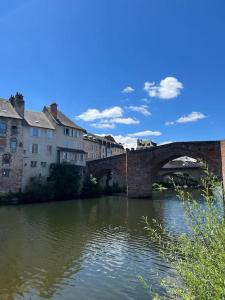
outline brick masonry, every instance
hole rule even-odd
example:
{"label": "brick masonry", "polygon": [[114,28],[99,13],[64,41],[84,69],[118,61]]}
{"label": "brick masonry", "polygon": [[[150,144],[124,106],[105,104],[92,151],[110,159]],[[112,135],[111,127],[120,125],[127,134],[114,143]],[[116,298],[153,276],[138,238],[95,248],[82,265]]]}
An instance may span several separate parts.
{"label": "brick masonry", "polygon": [[206,142],[178,142],[143,150],[129,151],[126,154],[98,160],[90,162],[88,164],[89,171],[99,179],[107,170],[111,170],[119,174],[123,185],[127,186],[127,194],[129,198],[140,198],[151,197],[152,193],[152,184],[158,172],[164,164],[172,160],[181,156],[188,156],[194,158],[199,158],[206,162],[210,170],[217,175],[219,179],[223,181],[225,186],[225,141],[212,141]]}

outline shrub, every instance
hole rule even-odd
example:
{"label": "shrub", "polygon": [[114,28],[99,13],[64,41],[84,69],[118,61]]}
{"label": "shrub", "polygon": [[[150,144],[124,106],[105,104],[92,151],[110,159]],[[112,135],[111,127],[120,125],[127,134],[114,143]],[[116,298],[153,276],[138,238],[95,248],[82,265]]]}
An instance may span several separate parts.
{"label": "shrub", "polygon": [[50,174],[48,180],[48,185],[50,185],[52,190],[53,190],[55,200],[64,200],[76,198],[79,194],[80,184],[80,168],[74,165],[66,163],[62,163],[64,164],[52,164],[50,168]]}
{"label": "shrub", "polygon": [[96,177],[94,177],[91,173],[90,176],[88,176],[84,182],[83,187],[81,193],[82,198],[88,198],[100,196],[103,192],[98,182]]}
{"label": "shrub", "polygon": [[147,218],[145,218],[146,229],[151,239],[158,244],[164,259],[170,264],[172,269],[176,272],[176,278],[163,278],[161,284],[166,288],[166,296],[161,297],[156,294],[154,299],[181,299],[190,300],[194,299],[198,300],[207,299],[225,299],[225,224],[223,212],[224,204],[222,197],[218,197],[215,191],[218,191],[218,183],[215,177],[206,169],[205,176],[202,180],[202,194],[204,203],[195,200],[190,193],[180,189],[176,189],[178,197],[184,205],[185,215],[189,231],[188,233],[182,233],[177,236],[172,235],[170,232],[155,220],[150,224]]}

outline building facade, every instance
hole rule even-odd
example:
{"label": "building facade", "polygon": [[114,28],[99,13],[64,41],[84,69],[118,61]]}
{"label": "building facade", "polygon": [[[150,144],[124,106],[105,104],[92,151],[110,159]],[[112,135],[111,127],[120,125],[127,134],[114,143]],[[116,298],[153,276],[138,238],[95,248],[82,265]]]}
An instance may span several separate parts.
{"label": "building facade", "polygon": [[68,163],[76,165],[82,168],[86,166],[86,160],[92,160],[104,158],[124,153],[124,149],[122,145],[116,142],[112,136],[98,136],[87,132],[71,120],[59,110],[56,103],[44,107],[42,112],[29,111],[25,109],[25,102],[22,95],[18,93],[14,96],[11,96],[9,100],[0,99],[0,192],[17,192],[25,189],[31,178],[38,178],[44,181],[49,175],[49,170],[51,165],[57,163]]}
{"label": "building facade", "polygon": [[104,137],[96,135],[90,133],[86,133],[85,135],[84,133],[84,149],[86,153],[86,159],[87,161],[105,158],[108,157],[121,154],[125,152],[124,148],[121,144],[116,142],[112,136],[104,136]]}
{"label": "building facade", "polygon": [[85,130],[80,127],[63,114],[58,108],[56,103],[51,104],[49,107],[45,106],[42,112],[29,111],[25,110],[25,103],[22,95],[17,93],[16,96],[11,96],[9,100],[0,99],[0,160],[1,164],[0,173],[1,178],[0,183],[0,193],[13,192],[17,192],[25,189],[31,178],[36,177],[44,180],[48,177],[51,164],[65,162],[82,167],[86,166],[86,154],[83,148],[83,135]]}
{"label": "building facade", "polygon": [[151,147],[156,147],[157,145],[156,143],[150,140],[147,140],[137,139],[137,150],[146,149],[153,148]]}
{"label": "building facade", "polygon": [[[22,124],[23,120],[23,112],[18,109],[18,113],[14,108],[12,98],[10,102],[9,100],[0,99],[0,193],[13,192],[18,192],[22,187],[22,179],[23,157],[23,128]],[[23,99],[19,98],[17,103],[23,104]],[[17,95],[18,97],[21,95]]]}

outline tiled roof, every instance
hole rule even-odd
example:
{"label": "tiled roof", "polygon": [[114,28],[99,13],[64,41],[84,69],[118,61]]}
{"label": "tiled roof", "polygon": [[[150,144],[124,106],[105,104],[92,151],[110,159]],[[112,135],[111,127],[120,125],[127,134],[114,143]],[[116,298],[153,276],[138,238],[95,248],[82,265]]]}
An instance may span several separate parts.
{"label": "tiled roof", "polygon": [[13,107],[10,102],[4,99],[0,98],[0,117],[5,117],[9,118],[22,119],[20,116]]}
{"label": "tiled roof", "polygon": [[55,129],[54,127],[48,119],[43,112],[37,112],[29,111],[25,111],[24,118],[28,124],[29,125],[33,127],[37,127],[49,129]]}
{"label": "tiled roof", "polygon": [[44,107],[48,110],[49,114],[51,114],[52,118],[60,125],[72,128],[77,129],[84,131],[86,130],[82,128],[75,123],[71,120],[59,110],[57,110],[57,119],[55,119],[51,113],[50,108],[48,107]]}

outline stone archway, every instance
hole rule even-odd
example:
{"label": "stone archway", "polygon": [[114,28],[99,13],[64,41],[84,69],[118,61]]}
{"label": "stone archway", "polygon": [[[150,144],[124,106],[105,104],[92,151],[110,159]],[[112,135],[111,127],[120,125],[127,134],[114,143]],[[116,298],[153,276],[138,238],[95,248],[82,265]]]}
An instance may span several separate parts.
{"label": "stone archway", "polygon": [[172,160],[182,156],[187,156],[195,158],[200,158],[208,164],[210,170],[217,175],[220,180],[224,180],[225,172],[224,168],[225,162],[225,147],[219,140],[214,142],[185,142],[173,143],[149,149],[134,151],[129,151],[127,154],[127,175],[128,197],[131,198],[141,197],[145,198],[151,197],[152,191],[152,184],[157,173],[163,165]]}
{"label": "stone archway", "polygon": [[126,188],[127,183],[126,180],[126,155],[125,154],[121,155],[116,156],[103,159],[91,161],[87,164],[88,168],[88,172],[97,178],[97,180],[101,182],[101,181],[104,177],[103,184],[105,180],[106,185],[118,184],[118,187],[122,188]]}

